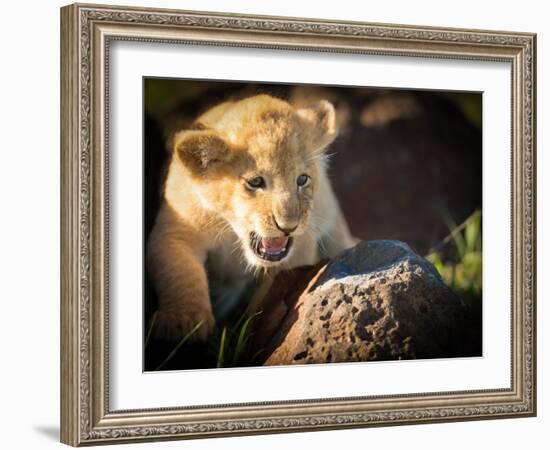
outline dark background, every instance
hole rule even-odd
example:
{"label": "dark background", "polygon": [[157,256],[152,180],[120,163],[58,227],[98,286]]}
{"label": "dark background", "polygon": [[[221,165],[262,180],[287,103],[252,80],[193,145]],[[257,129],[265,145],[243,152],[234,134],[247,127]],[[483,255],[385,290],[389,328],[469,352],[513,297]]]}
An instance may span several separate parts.
{"label": "dark background", "polygon": [[[391,89],[203,81],[144,78],[144,238],[146,242],[158,209],[166,164],[170,156],[166,141],[171,132],[187,127],[204,111],[222,101],[264,93],[279,97],[301,107],[322,98],[331,101],[336,108],[340,134],[330,148],[329,176],[353,235],[365,240],[397,239],[405,242],[424,257],[436,249],[444,258],[453,256],[449,238],[450,224],[460,224],[482,207],[482,95],[478,93],[462,93]],[[176,360],[166,368],[208,367],[203,349],[188,349],[186,361],[193,359],[192,365]],[[145,316],[147,322],[156,309],[154,290],[145,275]],[[145,355],[145,368],[150,369],[167,350],[154,341]]]}

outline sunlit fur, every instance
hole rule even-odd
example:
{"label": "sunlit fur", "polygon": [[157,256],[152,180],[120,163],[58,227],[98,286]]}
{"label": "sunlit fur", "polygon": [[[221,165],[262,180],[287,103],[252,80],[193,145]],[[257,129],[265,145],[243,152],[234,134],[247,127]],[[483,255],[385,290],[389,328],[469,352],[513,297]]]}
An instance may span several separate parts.
{"label": "sunlit fur", "polygon": [[[148,243],[147,258],[149,272],[155,284],[159,300],[159,309],[156,319],[158,336],[175,339],[182,336],[202,321],[196,337],[205,338],[214,326],[205,266],[208,257],[209,278],[227,286],[243,285],[249,277],[262,273],[271,275],[279,270],[317,262],[323,256],[329,257],[354,244],[326,174],[325,149],[337,135],[334,107],[324,100],[307,108],[297,109],[286,102],[266,95],[260,95],[235,102],[222,103],[199,117],[192,129],[178,132],[172,138],[172,156],[165,185],[164,200]],[[291,235],[293,242],[288,255],[281,261],[269,262],[259,258],[250,246],[251,231],[265,238],[283,236],[279,228],[294,229]],[[246,181],[259,176],[265,180],[265,187],[251,190]],[[302,187],[297,186],[297,179],[302,173],[310,176],[308,183]]]}

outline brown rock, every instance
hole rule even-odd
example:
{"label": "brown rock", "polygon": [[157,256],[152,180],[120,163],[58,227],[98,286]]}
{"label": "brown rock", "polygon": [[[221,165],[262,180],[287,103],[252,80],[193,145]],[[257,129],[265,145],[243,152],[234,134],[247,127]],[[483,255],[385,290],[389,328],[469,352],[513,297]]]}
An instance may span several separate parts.
{"label": "brown rock", "polygon": [[464,324],[464,308],[461,300],[444,284],[431,264],[413,252],[406,244],[396,241],[365,241],[346,251],[322,267],[304,268],[282,274],[275,280],[273,290],[268,294],[260,319],[256,325],[256,344],[264,350],[264,365],[281,365],[311,363],[364,361],[467,356],[468,351],[461,336]]}

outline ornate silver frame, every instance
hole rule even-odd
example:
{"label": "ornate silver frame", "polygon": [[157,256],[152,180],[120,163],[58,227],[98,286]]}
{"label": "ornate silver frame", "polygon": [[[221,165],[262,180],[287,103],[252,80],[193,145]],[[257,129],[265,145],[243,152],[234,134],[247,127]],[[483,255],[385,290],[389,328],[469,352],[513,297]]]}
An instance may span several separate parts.
{"label": "ornate silver frame", "polygon": [[[150,440],[206,437],[480,419],[529,416],[536,415],[536,349],[535,322],[536,275],[535,70],[536,34],[518,33],[303,19],[75,4],[61,9],[61,413],[61,441],[74,446]],[[106,139],[108,134],[106,100],[109,43],[113,40],[133,40],[266,48],[462,59],[508,61],[512,68],[512,298],[512,383],[509,389],[401,395],[380,397],[278,402],[153,410],[110,411],[108,395],[108,337],[107,333],[108,305],[105,291],[109,281],[106,261],[108,246],[106,231],[108,216]]]}

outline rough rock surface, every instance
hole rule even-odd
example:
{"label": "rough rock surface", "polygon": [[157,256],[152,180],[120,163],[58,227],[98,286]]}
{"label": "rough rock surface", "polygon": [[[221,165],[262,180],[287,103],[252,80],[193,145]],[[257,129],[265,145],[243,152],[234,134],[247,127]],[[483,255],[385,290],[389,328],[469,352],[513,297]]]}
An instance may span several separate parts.
{"label": "rough rock surface", "polygon": [[467,356],[468,350],[463,344],[464,307],[461,300],[445,285],[431,264],[416,254],[404,243],[397,241],[363,241],[332,260],[314,267],[307,267],[281,274],[275,281],[264,302],[263,311],[256,325],[256,345],[264,349],[263,363],[268,365],[385,360]]}

